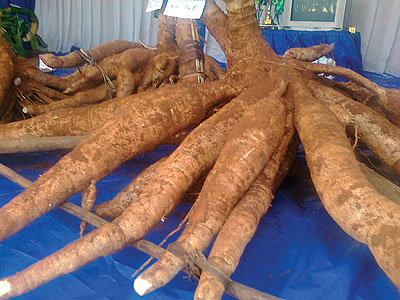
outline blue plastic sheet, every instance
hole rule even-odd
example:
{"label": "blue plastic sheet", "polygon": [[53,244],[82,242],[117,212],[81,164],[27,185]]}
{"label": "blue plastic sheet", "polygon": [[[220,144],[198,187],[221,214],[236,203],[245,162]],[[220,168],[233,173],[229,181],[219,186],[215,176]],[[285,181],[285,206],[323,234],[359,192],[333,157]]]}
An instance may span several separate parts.
{"label": "blue plastic sheet", "polygon": [[364,72],[360,73],[365,77],[373,81],[379,85],[385,87],[385,88],[400,89],[400,78],[389,74],[383,73],[385,74],[380,74],[369,72],[364,71]]}

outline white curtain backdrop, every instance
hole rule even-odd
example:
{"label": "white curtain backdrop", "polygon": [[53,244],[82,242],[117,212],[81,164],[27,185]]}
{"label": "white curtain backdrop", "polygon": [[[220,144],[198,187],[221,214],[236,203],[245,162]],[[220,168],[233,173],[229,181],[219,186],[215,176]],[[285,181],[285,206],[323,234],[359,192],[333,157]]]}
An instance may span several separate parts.
{"label": "white curtain backdrop", "polygon": [[148,0],[48,0],[36,0],[35,12],[40,20],[39,33],[48,45],[49,50],[66,52],[70,50],[71,46],[75,46],[88,49],[101,43],[117,39],[136,41],[140,40],[149,45],[155,45],[158,28],[158,20],[154,18],[152,13],[146,13],[145,10],[147,6]]}
{"label": "white curtain backdrop", "polygon": [[[121,39],[135,41],[141,40],[147,44],[155,45],[158,28],[157,19],[153,18],[153,14],[145,12],[148,0],[36,0],[36,6],[35,11],[40,20],[39,33],[49,45],[49,49],[53,51],[69,51],[72,45],[87,49],[104,42],[116,39]],[[365,70],[380,73],[386,72],[400,77],[400,0],[348,0],[351,11],[346,14],[346,25],[356,26],[362,37],[362,46],[363,66]],[[206,52],[220,60],[224,60],[223,54],[212,37],[205,36],[209,42],[206,46]],[[218,4],[222,6],[224,1],[217,0]]]}
{"label": "white curtain backdrop", "polygon": [[351,11],[349,19],[349,25],[357,27],[357,30],[361,32],[363,65],[364,70],[379,73],[385,72],[396,76],[400,76],[400,0],[352,0]]}

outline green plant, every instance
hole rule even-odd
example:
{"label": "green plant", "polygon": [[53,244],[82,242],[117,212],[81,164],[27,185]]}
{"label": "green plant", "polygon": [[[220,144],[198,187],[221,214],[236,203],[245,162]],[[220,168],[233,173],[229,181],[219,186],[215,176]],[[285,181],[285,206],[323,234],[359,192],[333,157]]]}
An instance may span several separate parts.
{"label": "green plant", "polygon": [[[0,8],[0,22],[3,34],[2,33],[3,38],[7,41],[15,52],[17,56],[21,56],[26,57],[27,55],[23,42],[29,42],[30,46],[33,51],[37,51],[46,49],[47,45],[37,33],[38,25],[38,18],[31,10],[24,8],[14,7]],[[19,14],[27,15],[29,22],[19,16]]]}

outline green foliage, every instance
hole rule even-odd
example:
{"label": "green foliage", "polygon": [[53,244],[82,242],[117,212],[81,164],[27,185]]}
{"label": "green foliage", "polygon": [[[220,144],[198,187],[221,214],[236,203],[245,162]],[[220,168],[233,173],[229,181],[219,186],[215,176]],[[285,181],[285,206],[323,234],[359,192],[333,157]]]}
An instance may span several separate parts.
{"label": "green foliage", "polygon": [[[37,33],[38,23],[38,19],[36,15],[30,10],[25,8],[9,7],[8,8],[0,9],[0,13],[1,27],[3,31],[3,38],[9,43],[11,47],[15,52],[17,56],[21,56],[26,57],[27,53],[24,47],[23,42],[29,42],[30,46],[33,51],[37,51],[46,49],[47,45]],[[24,14],[29,18],[29,22],[28,22],[22,18],[20,18],[18,14]]]}
{"label": "green foliage", "polygon": [[285,0],[275,0],[275,15],[277,16],[282,14],[284,10],[284,6]]}
{"label": "green foliage", "polygon": [[259,8],[261,8],[264,4],[266,7],[269,3],[275,6],[275,16],[278,16],[282,14],[284,10],[284,6],[285,0],[257,0],[257,2],[256,2]]}

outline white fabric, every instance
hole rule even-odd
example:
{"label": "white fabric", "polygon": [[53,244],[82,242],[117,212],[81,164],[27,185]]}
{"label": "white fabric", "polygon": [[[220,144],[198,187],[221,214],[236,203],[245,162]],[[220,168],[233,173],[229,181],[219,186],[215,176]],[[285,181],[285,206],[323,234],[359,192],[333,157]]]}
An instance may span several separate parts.
{"label": "white fabric", "polygon": [[[141,40],[150,45],[155,45],[158,28],[157,19],[153,18],[153,13],[145,13],[148,0],[42,0],[36,0],[36,7],[35,11],[40,20],[39,33],[49,45],[49,50],[56,51],[69,51],[72,45],[87,49],[104,42],[116,39],[121,39],[135,41]],[[357,31],[361,31],[363,64],[364,70],[380,73],[386,72],[400,77],[400,0],[348,0],[351,11],[347,12],[346,24],[357,27]],[[225,60],[223,53],[213,38],[207,33],[206,38],[208,43],[205,48],[206,53],[221,61]],[[223,6],[224,2],[220,0],[216,0],[218,5]]]}
{"label": "white fabric", "polygon": [[361,32],[363,65],[364,70],[379,73],[386,72],[396,76],[400,76],[400,0],[352,0],[351,12],[349,19],[349,25],[356,26],[358,31]]}
{"label": "white fabric", "polygon": [[153,18],[153,13],[145,13],[148,0],[60,0],[36,0],[35,12],[40,20],[39,33],[48,45],[49,50],[66,52],[70,50],[71,46],[75,46],[88,49],[101,43],[117,39],[133,41],[141,40],[145,43],[151,45],[155,45],[158,28],[158,22],[156,18]]}

